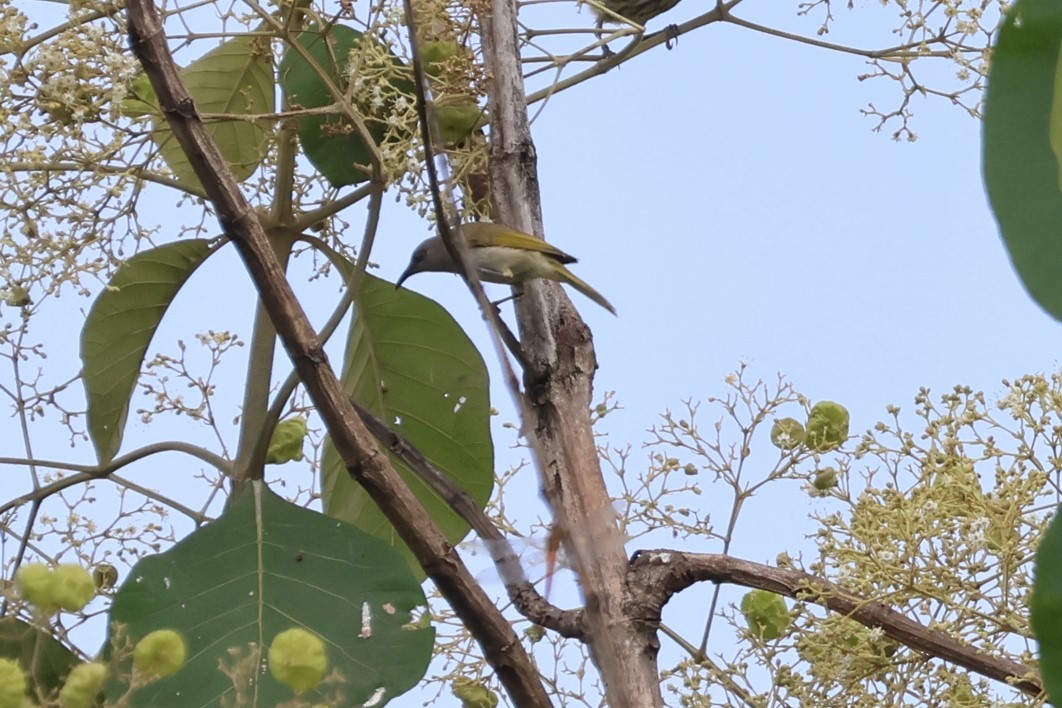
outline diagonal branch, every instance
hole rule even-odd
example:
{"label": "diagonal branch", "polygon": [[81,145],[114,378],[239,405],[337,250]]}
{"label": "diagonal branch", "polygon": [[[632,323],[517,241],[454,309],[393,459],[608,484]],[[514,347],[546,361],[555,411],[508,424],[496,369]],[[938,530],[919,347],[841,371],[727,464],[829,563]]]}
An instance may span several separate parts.
{"label": "diagonal branch", "polygon": [[667,550],[640,551],[632,560],[630,586],[643,591],[642,605],[647,619],[659,621],[660,610],[672,596],[698,582],[730,583],[772,592],[804,602],[809,602],[846,616],[870,628],[879,628],[889,637],[911,648],[933,657],[941,658],[985,677],[1011,685],[1029,696],[1041,696],[1043,691],[1035,669],[1015,661],[992,655],[962,643],[941,631],[929,628],[882,603],[858,596],[827,580],[799,571],[779,568],[719,554],[686,553]]}
{"label": "diagonal branch", "polygon": [[378,504],[408,547],[483,649],[485,655],[516,705],[549,706],[549,701],[534,666],[513,629],[476,582],[422,504],[402,482],[388,458],[359,419],[287,279],[250,204],[246,200],[205,126],[177,71],[157,10],[151,0],[128,0],[127,9],[131,45],[156,91],[163,113],[218,214],[219,220],[241,255],[259,291],[260,297],[303,383],[327,427],[338,452],[351,475]]}
{"label": "diagonal branch", "polygon": [[439,470],[405,438],[391,429],[375,415],[355,402],[355,407],[366,426],[387,449],[404,462],[463,519],[473,528],[486,545],[513,604],[528,619],[565,637],[585,639],[585,628],[582,621],[583,612],[561,610],[547,601],[526,578],[518,556],[505,537],[476,502],[444,473]]}

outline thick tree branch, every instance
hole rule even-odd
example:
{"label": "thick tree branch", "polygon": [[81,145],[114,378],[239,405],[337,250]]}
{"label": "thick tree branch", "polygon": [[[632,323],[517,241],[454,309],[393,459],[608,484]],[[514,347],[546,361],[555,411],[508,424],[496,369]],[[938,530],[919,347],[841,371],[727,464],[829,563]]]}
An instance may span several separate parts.
{"label": "thick tree branch", "polygon": [[156,9],[151,0],[129,0],[127,7],[131,45],[153,85],[167,121],[217,211],[220,222],[242,256],[277,331],[350,474],[385,512],[395,529],[483,649],[485,655],[516,705],[545,706],[550,704],[531,661],[512,628],[476,582],[420,502],[401,481],[388,458],[359,419],[289,283],[250,204],[245,199],[203,123],[175,65]]}
{"label": "thick tree branch", "polygon": [[[663,706],[656,657],[658,649],[657,625],[632,619],[627,587],[628,559],[600,467],[589,414],[592,378],[597,367],[590,332],[558,285],[533,281],[525,285],[517,306],[525,363],[524,382],[532,414],[525,419],[525,433],[531,439],[544,493],[554,512],[554,521],[563,536],[585,597],[586,640],[606,686],[606,702],[615,708]],[[490,13],[479,16],[485,59],[490,79],[491,153],[490,169],[497,220],[526,233],[543,234],[535,151],[530,131],[520,63],[515,4],[510,0],[491,0]]]}
{"label": "thick tree branch", "polygon": [[1041,696],[1042,689],[1035,670],[1018,662],[991,655],[959,642],[943,632],[929,628],[884,604],[855,595],[833,583],[801,571],[784,569],[722,555],[686,553],[667,550],[640,551],[631,561],[631,586],[644,592],[642,603],[648,618],[659,617],[660,608],[675,594],[698,582],[730,583],[773,592],[804,602],[809,602],[846,616],[870,628],[879,628],[889,637],[913,649],[950,662],[986,677],[1013,686],[1029,696]]}

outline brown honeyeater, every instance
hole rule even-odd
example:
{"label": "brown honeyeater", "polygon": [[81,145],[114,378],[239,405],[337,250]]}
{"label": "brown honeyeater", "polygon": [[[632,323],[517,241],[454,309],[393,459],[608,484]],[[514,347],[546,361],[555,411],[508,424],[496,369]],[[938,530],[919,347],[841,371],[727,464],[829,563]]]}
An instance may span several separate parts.
{"label": "brown honeyeater", "polygon": [[[570,271],[565,265],[574,263],[576,259],[545,241],[500,224],[481,222],[471,222],[458,227],[468,246],[467,257],[469,265],[475,268],[481,280],[488,282],[517,285],[533,279],[540,278],[568,284],[615,315],[615,308],[597,291]],[[400,287],[407,278],[420,272],[457,272],[457,267],[440,237],[433,237],[420,244],[414,252],[407,268],[397,281],[396,287]]]}
{"label": "brown honeyeater", "polygon": [[598,26],[608,23],[621,23],[620,19],[613,15],[619,16],[632,23],[643,26],[651,19],[673,8],[678,4],[679,0],[596,0],[599,4],[615,14],[608,14],[594,7],[594,11],[598,18]]}

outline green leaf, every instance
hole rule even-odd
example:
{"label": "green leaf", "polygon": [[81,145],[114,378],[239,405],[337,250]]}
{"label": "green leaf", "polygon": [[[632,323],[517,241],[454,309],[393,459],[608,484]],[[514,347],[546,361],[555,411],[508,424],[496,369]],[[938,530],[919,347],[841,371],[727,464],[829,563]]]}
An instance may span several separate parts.
{"label": "green leaf", "polygon": [[1035,636],[1039,644],[1040,668],[1046,690],[1053,703],[1058,704],[1062,696],[1062,513],[1060,506],[1053,520],[1044,534],[1036,555],[1033,590],[1030,601],[1031,625]]}
{"label": "green leaf", "polygon": [[[214,113],[238,116],[273,112],[275,88],[269,45],[262,37],[240,36],[225,42],[182,70],[181,76],[200,113]],[[268,120],[250,121],[235,119],[207,121],[207,127],[237,181],[244,181],[254,173],[264,156],[274,121]],[[167,164],[179,180],[202,195],[203,189],[184,152],[160,115],[153,120],[153,138]],[[132,103],[126,107],[136,109],[138,105]]]}
{"label": "green leaf", "polygon": [[92,306],[82,331],[81,342],[82,375],[86,390],[88,429],[102,465],[113,459],[120,447],[128,414],[130,399],[139,376],[144,355],[157,328],[170,304],[190,275],[217,247],[207,240],[179,241],[139,253],[122,265]]}
{"label": "green leaf", "polygon": [[986,99],[984,129],[984,172],[989,198],[1014,265],[1031,296],[1056,319],[1062,319],[1062,193],[1060,189],[1060,160],[1057,150],[1062,122],[1056,88],[1059,83],[1059,51],[1062,40],[1062,4],[1054,0],[1020,0],[1009,12],[1001,28],[993,56]]}
{"label": "green leaf", "polygon": [[17,618],[10,617],[0,618],[0,657],[17,661],[27,676],[31,693],[39,692],[45,696],[61,688],[63,680],[72,668],[80,662],[78,657],[49,633],[35,627]]}
{"label": "green leaf", "polygon": [[[280,80],[291,108],[320,108],[333,105],[335,101],[321,72],[333,84],[348,95],[348,69],[352,52],[357,49],[363,37],[362,33],[342,25],[331,25],[323,32],[314,27],[297,35],[296,42],[312,56],[314,63],[308,62],[296,48],[289,47],[280,65]],[[369,180],[369,173],[354,166],[370,164],[371,151],[359,135],[351,121],[339,115],[302,116],[298,121],[299,138],[308,159],[335,187],[357,184]],[[395,98],[400,94],[412,96],[412,85],[407,79],[392,78],[382,91],[386,94],[377,106],[357,105],[374,142],[378,145],[384,141]],[[404,65],[390,50],[382,50],[386,64],[381,67],[363,66],[373,74],[386,73],[396,77],[409,74]],[[369,58],[362,56],[358,61],[369,62]]]}
{"label": "green leaf", "polygon": [[[276,635],[297,626],[315,634],[325,642],[331,670],[324,683],[300,696],[308,704],[359,706],[381,691],[382,702],[411,689],[423,676],[431,658],[435,631],[411,623],[411,611],[427,606],[424,593],[402,557],[386,545],[352,527],[281,499],[260,483],[253,483],[217,521],[206,525],[165,553],[141,559],[117,594],[111,610],[112,636],[118,647],[160,629],[174,629],[185,638],[188,660],[177,673],[134,692],[132,706],[277,706],[293,699],[293,690],[277,682],[263,667],[263,655]],[[130,674],[128,652],[117,651],[116,677],[106,687],[109,702],[125,693]]]}
{"label": "green leaf", "polygon": [[157,116],[160,112],[157,96],[147,74],[141,74],[130,83],[127,96],[122,101],[122,111],[124,115],[132,117],[151,116]]}
{"label": "green leaf", "polygon": [[[406,289],[396,290],[392,283],[366,275],[356,302],[355,313],[349,333],[343,371],[343,384],[353,398],[399,432],[481,504],[485,505],[493,487],[493,447],[490,430],[489,382],[486,367],[477,349],[453,318],[437,303]],[[359,485],[354,484],[330,442],[324,454],[322,493],[326,512],[405,549],[390,523]],[[454,544],[468,532],[468,526],[409,469],[400,463],[398,470]]]}

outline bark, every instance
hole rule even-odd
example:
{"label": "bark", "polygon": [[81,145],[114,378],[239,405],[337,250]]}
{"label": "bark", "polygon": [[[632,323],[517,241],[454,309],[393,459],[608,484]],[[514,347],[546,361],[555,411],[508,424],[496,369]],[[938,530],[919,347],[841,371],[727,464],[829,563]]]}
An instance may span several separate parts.
{"label": "bark", "polygon": [[1040,696],[1042,691],[1037,672],[1026,665],[987,653],[960,642],[943,632],[927,627],[886,605],[849,592],[834,583],[801,571],[779,568],[719,554],[686,553],[669,550],[653,550],[639,552],[632,563],[632,585],[643,591],[642,606],[658,610],[674,594],[698,582],[730,583],[769,591],[801,601],[813,603],[846,616],[870,628],[880,628],[887,636],[926,655],[943,659],[981,675],[1013,686],[1032,697]]}
{"label": "bark", "polygon": [[[551,506],[558,532],[562,533],[585,598],[586,641],[605,685],[607,703],[615,708],[663,706],[656,658],[658,647],[656,626],[634,616],[640,609],[630,601],[627,585],[628,560],[599,462],[589,414],[593,375],[597,367],[591,333],[558,285],[538,282],[526,285],[518,304],[525,388],[530,405],[530,419],[525,419],[525,433],[533,438],[544,495]],[[519,57],[515,1],[492,0],[491,14],[480,18],[485,58],[490,76],[491,178],[497,220],[527,233],[543,234],[534,144],[531,137]]]}
{"label": "bark", "polygon": [[215,207],[224,232],[232,239],[251,275],[265,307],[301,379],[329,431],[336,448],[352,476],[378,504],[470,632],[478,639],[485,655],[515,703],[522,706],[547,706],[551,705],[532,663],[512,627],[476,582],[423,506],[401,481],[388,458],[361,421],[328,360],[320,342],[287,281],[282,268],[251,205],[245,199],[203,123],[174,63],[158,13],[152,0],[129,0],[127,7],[131,45],[156,91],[164,116]]}

